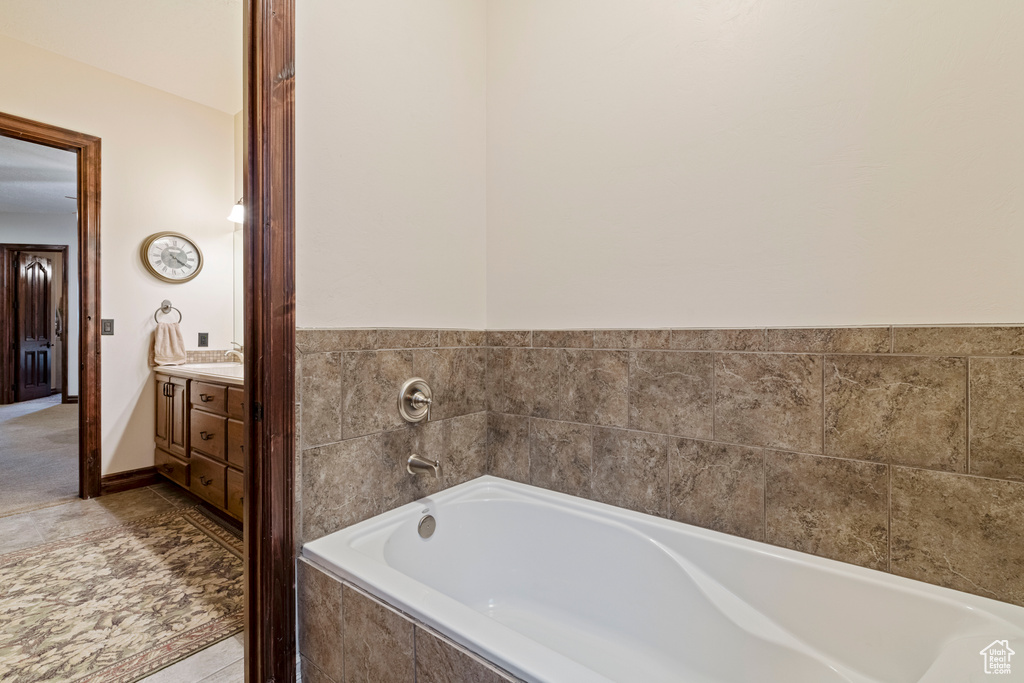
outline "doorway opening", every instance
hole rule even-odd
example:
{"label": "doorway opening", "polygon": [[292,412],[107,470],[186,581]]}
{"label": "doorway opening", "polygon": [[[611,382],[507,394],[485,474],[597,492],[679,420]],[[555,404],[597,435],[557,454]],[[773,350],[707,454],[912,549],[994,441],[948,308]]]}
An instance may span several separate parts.
{"label": "doorway opening", "polygon": [[[62,243],[39,243],[0,234],[0,380],[0,405],[23,406],[30,416],[38,412],[29,408],[48,408],[31,402],[77,404],[77,495],[88,499],[101,494],[100,449],[100,249],[100,138],[0,112],[0,137],[72,153],[75,172],[74,191],[62,198],[74,203],[73,233]],[[70,272],[77,272],[77,278],[72,285]]]}
{"label": "doorway opening", "polygon": [[[74,340],[77,351],[78,323],[76,309],[69,317],[68,294],[68,244],[0,244],[0,268],[4,274],[0,286],[4,338],[0,341],[10,352],[0,379],[0,469],[0,515],[14,514],[67,501],[78,496],[78,409],[69,403],[77,402],[77,377],[68,377],[69,341]],[[3,213],[0,228],[0,239],[39,227],[32,222],[64,224],[67,240],[78,239],[73,214],[21,214]],[[19,217],[29,225],[11,225]]]}

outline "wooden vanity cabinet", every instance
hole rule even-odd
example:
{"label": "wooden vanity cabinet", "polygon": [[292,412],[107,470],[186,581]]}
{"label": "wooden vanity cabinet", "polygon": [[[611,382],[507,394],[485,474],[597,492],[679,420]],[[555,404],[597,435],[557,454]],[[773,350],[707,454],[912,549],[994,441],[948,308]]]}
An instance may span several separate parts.
{"label": "wooden vanity cabinet", "polygon": [[168,370],[156,374],[157,404],[155,438],[155,465],[159,473],[241,521],[244,496],[244,401],[242,388],[175,376]]}
{"label": "wooden vanity cabinet", "polygon": [[187,395],[188,380],[172,376],[156,374],[157,392],[155,440],[156,446],[173,455],[183,458],[187,457],[188,442]]}

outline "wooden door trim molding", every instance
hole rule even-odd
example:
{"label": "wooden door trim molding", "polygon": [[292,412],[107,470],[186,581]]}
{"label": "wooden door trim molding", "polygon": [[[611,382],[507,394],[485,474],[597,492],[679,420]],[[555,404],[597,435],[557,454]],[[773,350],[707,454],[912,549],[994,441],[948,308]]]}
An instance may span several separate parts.
{"label": "wooden door trim molding", "polygon": [[[14,289],[6,279],[6,274],[10,272],[12,263],[11,256],[16,251],[61,253],[62,257],[62,315],[65,325],[64,345],[61,353],[62,404],[71,403],[69,396],[67,335],[69,306],[68,261],[69,246],[65,245],[51,245],[0,243],[0,267],[5,275],[0,276],[0,305],[4,305],[6,312],[11,310],[10,303],[14,295]],[[6,353],[15,341],[13,336],[14,326],[10,324],[6,329],[8,337],[2,340],[4,353],[0,355],[0,404],[13,402],[13,393],[10,389],[14,371],[13,357]]]}
{"label": "wooden door trim molding", "polygon": [[78,254],[80,286],[79,307],[80,337],[79,342],[79,490],[81,497],[90,498],[101,494],[101,441],[100,418],[101,396],[100,319],[100,210],[101,188],[101,141],[98,137],[42,123],[0,112],[0,135],[77,153],[78,178]]}
{"label": "wooden door trim molding", "polygon": [[245,5],[245,169],[245,386],[247,411],[244,516],[246,559],[246,681],[289,683],[296,679],[295,606],[295,550],[293,538],[294,456],[295,447],[294,370],[295,337],[294,212],[294,0],[248,0]]}

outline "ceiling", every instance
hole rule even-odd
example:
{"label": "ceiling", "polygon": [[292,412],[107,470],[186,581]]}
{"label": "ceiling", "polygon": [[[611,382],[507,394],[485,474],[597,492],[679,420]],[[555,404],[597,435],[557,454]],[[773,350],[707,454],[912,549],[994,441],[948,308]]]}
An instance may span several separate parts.
{"label": "ceiling", "polygon": [[47,213],[76,214],[77,200],[65,198],[77,196],[77,155],[73,152],[64,151],[12,138],[0,136],[0,213]]}
{"label": "ceiling", "polygon": [[242,0],[0,0],[0,34],[10,37],[233,115],[242,109]]}

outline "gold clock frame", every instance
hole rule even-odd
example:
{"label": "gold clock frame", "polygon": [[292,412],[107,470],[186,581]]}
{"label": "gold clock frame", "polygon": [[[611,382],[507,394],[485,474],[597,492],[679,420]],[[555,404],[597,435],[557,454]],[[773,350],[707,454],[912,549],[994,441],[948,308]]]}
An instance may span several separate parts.
{"label": "gold clock frame", "polygon": [[[140,257],[145,267],[150,274],[162,281],[172,284],[182,284],[190,281],[196,277],[202,270],[204,263],[204,257],[200,247],[193,239],[181,233],[172,231],[162,231],[151,235],[144,240],[140,249]],[[157,272],[148,259],[148,249],[154,242],[164,237],[177,237],[182,239],[193,245],[196,251],[198,263],[195,271],[186,277],[177,279],[169,278],[161,273]]]}

